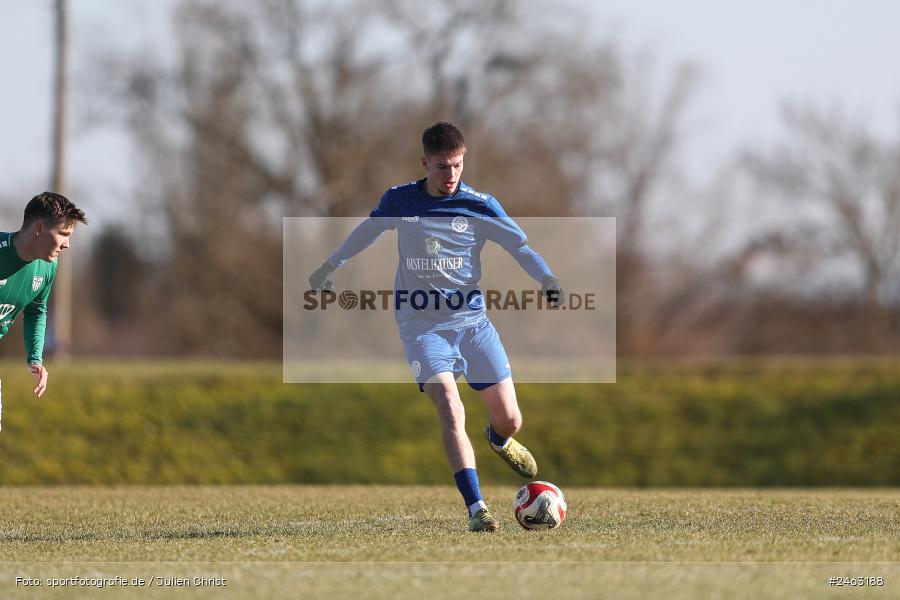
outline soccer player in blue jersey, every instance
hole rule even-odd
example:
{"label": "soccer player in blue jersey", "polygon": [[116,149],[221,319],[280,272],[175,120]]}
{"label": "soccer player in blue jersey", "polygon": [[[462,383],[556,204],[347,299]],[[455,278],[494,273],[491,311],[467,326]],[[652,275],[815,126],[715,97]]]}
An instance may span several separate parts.
{"label": "soccer player in blue jersey", "polygon": [[524,232],[505,212],[495,197],[475,191],[461,180],[466,149],[462,133],[451,123],[438,122],[422,134],[424,179],[388,189],[368,219],[359,225],[331,257],[308,278],[312,290],[328,288],[331,273],[380,237],[388,229],[397,229],[399,258],[394,287],[395,315],[406,356],[418,385],[431,398],[439,414],[446,456],[469,512],[469,531],[495,531],[500,525],[487,506],[480,492],[473,447],[465,431],[465,414],[455,379],[460,375],[483,397],[491,417],[484,433],[492,449],[523,477],[534,478],[538,467],[531,453],[512,437],[523,425],[507,356],[496,330],[488,318],[479,284],[481,271],[480,252],[487,240],[496,242],[509,252],[532,278],[541,283],[549,304],[561,303],[563,297],[559,282],[542,258],[528,246]]}

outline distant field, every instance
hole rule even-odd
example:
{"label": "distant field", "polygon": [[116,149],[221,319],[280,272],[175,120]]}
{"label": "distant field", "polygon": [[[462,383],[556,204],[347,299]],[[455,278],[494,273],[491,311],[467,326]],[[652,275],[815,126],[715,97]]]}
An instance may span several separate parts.
{"label": "distant field", "polygon": [[[884,577],[885,586],[866,588],[867,597],[895,597],[900,589],[900,490],[611,490],[591,488],[567,488],[570,514],[560,531],[526,532],[513,523],[509,508],[515,487],[487,487],[485,496],[502,517],[502,529],[494,534],[468,534],[458,493],[451,487],[354,486],[204,486],[200,487],[31,487],[2,489],[0,503],[0,594],[26,589],[15,585],[15,576],[41,578],[43,596],[74,597],[70,588],[49,589],[49,577],[224,577],[228,586],[180,589],[191,596],[274,597],[412,597],[449,598],[491,590],[493,597],[587,598],[596,596],[689,598],[702,597],[754,598],[847,597],[850,589],[828,586],[827,577]],[[162,597],[178,590],[156,586],[132,592],[135,597]]]}

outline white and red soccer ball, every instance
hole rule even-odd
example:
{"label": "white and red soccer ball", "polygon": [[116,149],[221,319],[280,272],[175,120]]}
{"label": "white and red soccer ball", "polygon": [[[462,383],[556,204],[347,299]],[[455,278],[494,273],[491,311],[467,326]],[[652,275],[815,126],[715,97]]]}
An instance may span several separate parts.
{"label": "white and red soccer ball", "polygon": [[529,530],[544,529],[554,529],[560,526],[566,517],[567,505],[562,491],[554,484],[543,481],[534,481],[523,486],[517,493],[514,500],[514,512],[517,522],[524,528]]}

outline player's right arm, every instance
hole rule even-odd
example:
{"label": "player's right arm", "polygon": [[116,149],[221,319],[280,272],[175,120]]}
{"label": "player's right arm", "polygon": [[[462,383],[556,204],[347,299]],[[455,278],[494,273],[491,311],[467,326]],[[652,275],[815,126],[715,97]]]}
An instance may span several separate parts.
{"label": "player's right arm", "polygon": [[392,214],[389,192],[386,192],[382,197],[377,208],[370,213],[370,216],[353,230],[337,250],[309,277],[310,290],[319,290],[326,286],[329,277],[333,271],[374,243],[386,230],[395,228],[391,218]]}
{"label": "player's right arm", "polygon": [[35,378],[37,384],[33,393],[40,398],[46,389],[48,376],[46,368],[42,365],[46,325],[47,307],[49,297],[55,277],[55,273],[45,282],[40,294],[26,306],[23,312],[23,318],[24,324],[23,329],[26,358],[29,370]]}

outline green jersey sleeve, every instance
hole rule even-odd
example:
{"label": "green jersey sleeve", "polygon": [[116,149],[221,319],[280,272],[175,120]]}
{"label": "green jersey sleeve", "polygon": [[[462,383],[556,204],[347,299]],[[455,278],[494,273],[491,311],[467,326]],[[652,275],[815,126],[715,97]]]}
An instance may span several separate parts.
{"label": "green jersey sleeve", "polygon": [[45,338],[47,311],[47,304],[57,269],[53,269],[38,295],[23,309],[24,343],[27,364],[42,363],[43,350]]}

